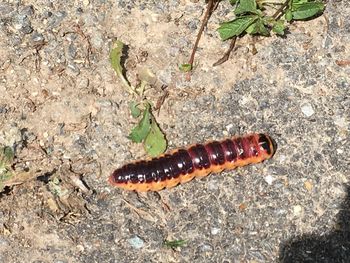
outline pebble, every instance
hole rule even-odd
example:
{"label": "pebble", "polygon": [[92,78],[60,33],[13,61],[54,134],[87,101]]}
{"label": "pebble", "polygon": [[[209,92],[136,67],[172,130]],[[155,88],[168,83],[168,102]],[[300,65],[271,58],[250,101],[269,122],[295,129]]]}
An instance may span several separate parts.
{"label": "pebble", "polygon": [[38,31],[34,31],[32,34],[31,38],[33,42],[43,42],[44,40],[44,38],[42,34],[37,32]]}
{"label": "pebble", "polygon": [[301,110],[304,115],[308,117],[312,116],[315,112],[311,104],[311,103],[308,102],[301,105]]}
{"label": "pebble", "polygon": [[336,116],[334,119],[334,121],[335,125],[341,128],[346,129],[348,125],[348,122],[347,122],[345,117],[341,116]]}
{"label": "pebble", "polygon": [[64,19],[67,15],[68,14],[64,11],[61,11],[57,12],[54,16],[49,14],[48,15],[50,18],[49,27],[54,28],[58,27],[59,25]]}
{"label": "pebble", "polygon": [[214,227],[212,228],[211,229],[211,234],[214,235],[218,235],[216,234],[220,233],[221,229],[219,228]]}
{"label": "pebble", "polygon": [[83,252],[85,249],[83,245],[77,245],[76,247],[79,252]]}
{"label": "pebble", "polygon": [[234,126],[233,124],[232,124],[230,124],[226,126],[226,129],[229,133],[230,131]]}
{"label": "pebble", "polygon": [[85,89],[89,86],[89,82],[90,83],[88,78],[84,77],[80,77],[77,81],[77,87],[80,89]]}
{"label": "pebble", "polygon": [[188,24],[188,28],[193,31],[197,30],[198,24],[199,26],[200,20],[198,19],[195,19],[191,20]]}
{"label": "pebble", "polygon": [[296,206],[293,206],[293,212],[294,216],[297,216],[298,217],[302,214],[303,210],[302,206],[298,205],[294,205]]}
{"label": "pebble", "polygon": [[94,33],[91,37],[91,41],[90,39],[92,46],[93,44],[93,47],[98,49],[102,48],[104,43],[105,43],[103,37],[103,35],[99,32],[94,32]]}
{"label": "pebble", "polygon": [[75,63],[70,62],[67,66],[66,74],[67,73],[69,75],[74,77],[79,75],[80,73],[80,71],[78,67]]}
{"label": "pebble", "polygon": [[274,176],[268,175],[264,178],[265,180],[268,185],[272,185],[273,181],[274,183],[275,178],[273,177]]}
{"label": "pebble", "polygon": [[309,191],[311,191],[313,187],[313,185],[310,181],[306,181],[304,184],[304,187]]}
{"label": "pebble", "polygon": [[3,145],[11,147],[15,146],[17,144],[22,141],[22,135],[20,129],[15,124],[13,125],[8,125],[2,128],[2,131],[0,131],[0,144]]}
{"label": "pebble", "polygon": [[213,250],[213,247],[211,245],[207,244],[204,244],[199,247],[199,248],[202,252],[211,251]]}
{"label": "pebble", "polygon": [[77,53],[77,49],[72,43],[68,46],[67,53],[67,54],[70,59],[74,59],[76,57]]}
{"label": "pebble", "polygon": [[144,246],[144,242],[140,237],[136,236],[135,236],[132,238],[128,239],[129,244],[134,248],[136,249],[140,249]]}
{"label": "pebble", "polygon": [[26,6],[19,12],[23,15],[28,16],[32,16],[34,14],[34,10],[33,6],[29,5],[27,6]]}

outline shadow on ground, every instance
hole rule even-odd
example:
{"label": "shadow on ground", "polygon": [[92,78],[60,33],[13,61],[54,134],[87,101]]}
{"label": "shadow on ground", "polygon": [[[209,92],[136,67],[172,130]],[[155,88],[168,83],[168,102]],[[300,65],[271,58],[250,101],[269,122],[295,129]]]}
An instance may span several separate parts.
{"label": "shadow on ground", "polygon": [[350,262],[350,188],[348,185],[346,189],[347,193],[346,198],[342,204],[337,218],[337,222],[333,230],[324,235],[305,235],[300,237],[296,237],[289,240],[280,247],[280,254],[279,259],[280,263],[301,262],[341,263]]}

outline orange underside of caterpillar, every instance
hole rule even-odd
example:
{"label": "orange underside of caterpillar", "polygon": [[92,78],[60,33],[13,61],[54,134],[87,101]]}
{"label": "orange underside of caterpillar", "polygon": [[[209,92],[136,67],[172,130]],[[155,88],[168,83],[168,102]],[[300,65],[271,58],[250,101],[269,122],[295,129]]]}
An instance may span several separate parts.
{"label": "orange underside of caterpillar", "polygon": [[164,188],[170,188],[182,183],[190,181],[195,177],[203,177],[213,173],[219,173],[224,170],[230,170],[250,164],[262,162],[272,157],[276,149],[274,141],[267,134],[251,134],[245,136],[228,139],[219,142],[215,141],[203,145],[201,144],[194,145],[184,149],[178,149],[154,159],[143,161],[139,161],[125,165],[113,172],[109,179],[110,184],[127,190],[146,191],[158,191]]}

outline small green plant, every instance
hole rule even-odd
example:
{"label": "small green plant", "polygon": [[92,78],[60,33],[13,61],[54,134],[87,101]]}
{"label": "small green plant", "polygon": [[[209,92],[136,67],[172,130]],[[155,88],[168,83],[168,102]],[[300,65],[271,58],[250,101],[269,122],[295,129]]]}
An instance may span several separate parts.
{"label": "small green plant", "polygon": [[[322,13],[325,7],[322,2],[311,0],[294,0],[280,1],[258,0],[231,0],[231,3],[235,5],[234,11],[236,18],[233,20],[228,22],[222,23],[218,29],[218,31],[222,40],[226,40],[234,37],[238,37],[247,33],[253,35],[269,36],[271,31],[279,35],[284,35],[287,28],[287,22],[290,22],[294,20],[303,20],[312,18]],[[276,9],[278,10],[273,13],[271,12]]]}
{"label": "small green plant", "polygon": [[181,239],[179,240],[169,241],[165,241],[164,244],[164,246],[168,247],[166,248],[176,249],[176,248],[184,246],[186,243],[186,241]]}
{"label": "small green plant", "polygon": [[187,63],[183,63],[185,64],[181,64],[179,67],[179,70],[183,72],[188,72],[192,70],[192,64]]}
{"label": "small green plant", "polygon": [[11,165],[13,164],[14,156],[14,151],[9,147],[2,147],[4,148],[0,148],[0,192],[3,191],[5,181],[9,180],[10,179],[14,176],[13,169],[12,171]]}
{"label": "small green plant", "polygon": [[[294,20],[306,20],[311,19],[323,13],[326,5],[320,0],[229,0],[234,7],[235,20],[222,23],[218,29],[218,33],[223,41],[232,39],[229,49],[225,53],[222,58],[212,65],[217,66],[227,61],[231,52],[235,48],[236,39],[245,35],[245,34],[266,36],[270,36],[271,32],[281,36],[284,36],[289,24]],[[180,66],[180,71],[187,72],[193,69],[194,58],[202,32],[211,15],[219,4],[220,0],[207,0],[207,8],[188,63]]]}
{"label": "small green plant", "polygon": [[53,177],[48,183],[48,185],[50,192],[56,196],[61,197],[68,194],[70,192],[66,189],[62,188],[62,185],[60,179],[56,177]]}
{"label": "small green plant", "polygon": [[140,74],[140,84],[134,87],[128,81],[124,75],[121,63],[121,58],[123,54],[124,45],[121,41],[117,40],[113,44],[110,54],[110,58],[111,64],[117,75],[121,80],[126,89],[137,101],[130,102],[129,106],[132,117],[139,118],[142,114],[142,117],[137,124],[132,130],[128,137],[131,140],[136,143],[143,143],[145,149],[148,154],[153,157],[162,153],[166,150],[167,144],[165,137],[152,113],[151,103],[146,99],[144,94],[152,76],[152,73],[146,70]]}

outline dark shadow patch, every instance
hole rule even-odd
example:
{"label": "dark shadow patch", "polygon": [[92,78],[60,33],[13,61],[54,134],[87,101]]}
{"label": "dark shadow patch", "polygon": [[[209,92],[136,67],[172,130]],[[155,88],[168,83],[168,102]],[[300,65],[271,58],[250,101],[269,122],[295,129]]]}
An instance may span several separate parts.
{"label": "dark shadow patch", "polygon": [[1,198],[3,197],[11,194],[12,188],[8,186],[7,187],[6,185],[0,193],[0,198]]}
{"label": "dark shadow patch", "polygon": [[319,236],[320,235],[304,235],[300,237],[296,237],[289,240],[280,246],[279,262],[284,263],[307,263],[311,262],[324,263],[343,263],[350,262],[350,186],[346,187],[347,194],[346,198],[342,204],[337,217],[337,222],[333,229],[328,234]]}
{"label": "dark shadow patch", "polygon": [[57,169],[52,170],[54,171],[47,172],[42,175],[39,176],[35,179],[46,184],[49,182],[51,176],[55,174],[57,171]]}

